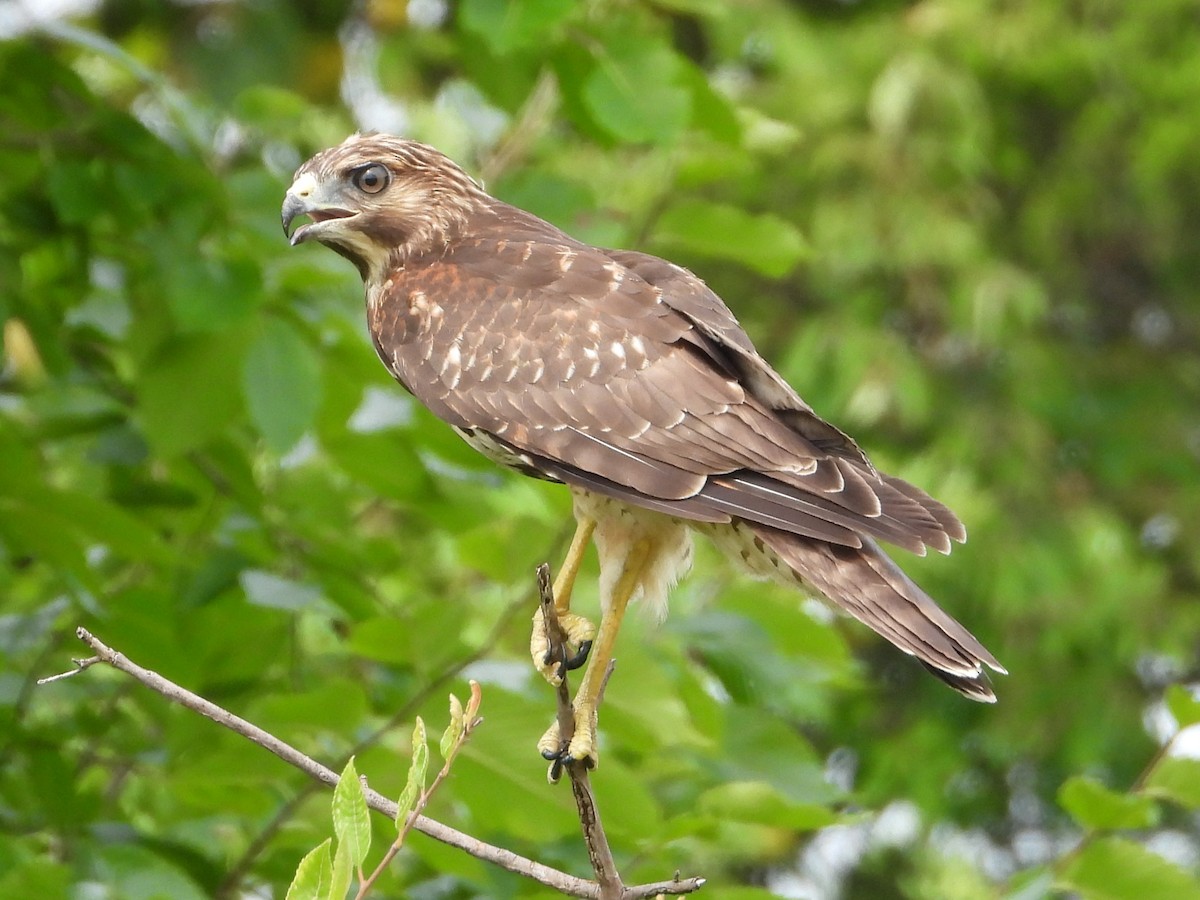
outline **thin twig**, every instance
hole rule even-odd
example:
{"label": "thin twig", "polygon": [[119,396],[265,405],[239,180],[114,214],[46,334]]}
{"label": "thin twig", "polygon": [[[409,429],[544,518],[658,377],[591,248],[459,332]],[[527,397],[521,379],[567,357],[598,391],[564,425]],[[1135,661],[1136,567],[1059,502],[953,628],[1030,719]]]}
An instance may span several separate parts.
{"label": "thin twig", "polygon": [[73,676],[95,664],[103,661],[99,655],[84,659],[75,657],[72,661],[76,668],[54,675],[37,679],[36,684],[40,686],[68,678]]}
{"label": "thin twig", "polygon": [[[678,875],[671,881],[626,888],[621,880],[590,783],[588,767],[573,761],[566,766],[590,862],[596,877],[600,900],[638,900],[663,894],[688,894],[700,889],[706,883],[704,878],[679,879]],[[563,660],[567,659],[566,635],[558,619],[549,567],[543,563],[536,570],[541,611],[544,617],[551,659]],[[560,747],[565,748],[574,734],[574,716],[565,664],[556,692]],[[609,660],[597,696],[597,706],[601,703],[605,689],[615,667],[615,660]],[[550,777],[555,781],[564,766],[558,759],[551,763]]]}
{"label": "thin twig", "polygon": [[[76,636],[91,648],[95,656],[75,661],[76,669],[39,680],[37,684],[46,684],[77,675],[98,663],[110,665],[172,701],[201,714],[261,746],[322,784],[335,786],[339,779],[338,774],[262,729],[159,675],[134,663],[123,654],[106,645],[84,628],[78,627]],[[565,895],[590,900],[641,900],[659,895],[678,895],[692,893],[704,885],[704,878],[679,879],[625,888],[616,878],[616,893],[606,890],[603,884],[579,878],[480,840],[423,815],[415,815],[411,827],[427,836],[519,875],[532,879]],[[395,802],[364,785],[364,796],[368,807],[394,820],[398,810]],[[610,860],[611,856],[586,778],[586,772],[582,772],[590,807],[581,808],[581,822],[586,813],[594,823],[591,833],[601,835]],[[574,790],[576,782],[575,766],[569,766]],[[589,839],[589,831],[585,827],[585,840]],[[589,841],[589,856],[594,853]]]}
{"label": "thin twig", "polygon": [[[443,765],[430,785],[421,791],[412,810],[406,817],[397,837],[389,847],[383,858],[368,877],[364,877],[360,866],[359,873],[360,886],[354,900],[364,900],[372,886],[403,847],[406,838],[436,791],[449,775],[455,759],[475,729],[483,720],[478,715],[481,702],[481,691],[479,683],[473,680],[470,684],[471,693],[465,710],[459,707],[461,730],[448,749],[442,749],[445,754]],[[452,719],[455,713],[452,705]]]}
{"label": "thin twig", "polygon": [[[620,900],[625,889],[616,866],[584,765],[573,762],[566,765],[590,862],[596,877],[602,900]],[[567,658],[566,636],[557,615],[549,566],[543,562],[536,570],[541,612],[545,618],[550,658],[563,660]],[[574,733],[574,716],[566,667],[562,664],[561,677],[556,692],[560,748],[567,747]],[[557,758],[551,763],[550,777],[553,782],[563,766]]]}
{"label": "thin twig", "polygon": [[[157,673],[137,665],[121,653],[107,646],[84,628],[80,627],[75,630],[79,639],[90,646],[97,658],[77,662],[78,668],[64,675],[75,675],[99,661],[110,665],[172,701],[201,714],[261,746],[323,784],[335,786],[339,779],[338,774],[266,731],[170,681]],[[600,900],[601,894],[597,885],[482,841],[425,816],[417,816],[413,823],[414,828],[426,835],[514,873],[530,878],[569,896]],[[368,807],[394,819],[397,812],[397,804],[370,788],[363,788]]]}
{"label": "thin twig", "polygon": [[[545,626],[548,644],[548,656],[559,663],[561,679],[556,687],[556,717],[559,731],[560,747],[566,748],[574,734],[574,718],[566,667],[567,650],[567,636],[558,619],[549,564],[543,563],[536,568],[536,576],[541,612]],[[560,763],[551,766],[550,780],[557,783],[561,770]]]}
{"label": "thin twig", "polygon": [[[358,742],[345,754],[346,758],[359,756],[374,745],[386,734],[402,723],[408,721],[430,696],[441,689],[468,666],[481,659],[493,648],[518,612],[527,606],[527,593],[510,602],[487,636],[470,654],[453,662],[427,682],[412,695],[384,722]],[[216,892],[216,898],[232,897],[257,858],[269,845],[271,839],[291,818],[301,806],[303,801],[323,787],[318,782],[310,781],[301,786],[294,795],[280,807],[226,874]]]}

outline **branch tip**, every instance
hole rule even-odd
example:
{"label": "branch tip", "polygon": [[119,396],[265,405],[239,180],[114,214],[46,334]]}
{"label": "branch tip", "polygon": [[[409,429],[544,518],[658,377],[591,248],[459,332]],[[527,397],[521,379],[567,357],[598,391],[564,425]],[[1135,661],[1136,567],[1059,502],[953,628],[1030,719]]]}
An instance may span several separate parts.
{"label": "branch tip", "polygon": [[94,656],[87,658],[71,658],[75,668],[58,674],[37,679],[35,683],[39,686],[66,679],[77,675],[91,666],[104,660],[99,656]]}

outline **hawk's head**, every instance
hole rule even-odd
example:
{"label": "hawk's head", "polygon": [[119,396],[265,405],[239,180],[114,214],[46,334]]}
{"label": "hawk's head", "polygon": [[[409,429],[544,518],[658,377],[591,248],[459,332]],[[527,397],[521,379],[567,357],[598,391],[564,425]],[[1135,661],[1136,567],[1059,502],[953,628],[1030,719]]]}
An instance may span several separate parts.
{"label": "hawk's head", "polygon": [[[293,245],[315,239],[354,262],[366,282],[379,277],[389,266],[435,248],[451,238],[469,214],[491,199],[465,172],[446,156],[426,144],[384,134],[354,134],[338,146],[320,152],[297,170],[282,207],[283,226]],[[290,234],[292,221],[305,214],[311,221]]]}

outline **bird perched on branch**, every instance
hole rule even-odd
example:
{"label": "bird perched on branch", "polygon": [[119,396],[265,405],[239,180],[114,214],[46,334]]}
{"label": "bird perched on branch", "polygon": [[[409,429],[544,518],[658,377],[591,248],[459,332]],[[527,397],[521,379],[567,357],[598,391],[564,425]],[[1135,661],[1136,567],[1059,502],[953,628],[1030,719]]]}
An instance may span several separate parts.
{"label": "bird perched on branch", "polygon": [[[547,760],[595,764],[597,699],[626,605],[638,596],[662,614],[669,588],[690,564],[692,531],[704,533],[745,570],[813,592],[871,627],[950,686],[976,701],[995,701],[984,667],[1004,672],[996,658],[905,575],[879,546],[880,540],[922,555],[929,546],[946,554],[966,533],[954,513],[915,486],[876,470],[854,440],[819,417],[759,354],[726,305],[691,271],[644,253],[590,247],[535,216],[491,197],[457,165],[430,145],[383,134],[357,134],[301,165],[282,205],[283,226],[293,245],[316,240],[353,262],[364,280],[369,330],[381,360],[398,381],[481,453],[523,473],[570,486],[578,529],[554,585],[555,603],[577,659],[592,656],[575,700],[575,735],[565,742],[554,725],[538,744]],[[572,587],[587,546],[593,540],[599,552],[602,614],[599,629],[569,609]],[[539,616],[530,646],[535,663],[552,683],[561,676]],[[292,224],[303,215],[311,221],[292,232]]]}

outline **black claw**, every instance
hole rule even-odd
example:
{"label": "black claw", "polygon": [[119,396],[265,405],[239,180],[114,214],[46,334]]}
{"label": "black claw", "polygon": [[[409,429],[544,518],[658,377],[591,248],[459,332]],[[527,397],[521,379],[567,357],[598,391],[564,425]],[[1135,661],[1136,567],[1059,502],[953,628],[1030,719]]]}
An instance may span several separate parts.
{"label": "black claw", "polygon": [[567,654],[568,649],[566,644],[548,649],[543,657],[543,666],[547,666],[558,657],[558,668],[556,674],[560,679],[568,672],[582,667],[587,660],[593,643],[590,639],[581,643],[576,653],[568,658]]}
{"label": "black claw", "polygon": [[557,762],[564,766],[582,763],[585,769],[593,769],[595,766],[595,758],[590,756],[585,757],[581,760],[576,759],[568,753],[564,752]]}
{"label": "black claw", "polygon": [[565,660],[563,664],[568,671],[580,668],[586,662],[593,643],[590,639],[580,643],[579,648],[575,655]]}
{"label": "black claw", "polygon": [[561,757],[563,752],[561,749],[556,751],[548,750],[542,750],[541,754],[544,759],[548,761],[556,761],[561,763]]}
{"label": "black claw", "polygon": [[548,781],[552,784],[557,784],[561,779],[563,768],[563,763],[561,758],[554,758],[549,768],[547,775]]}

